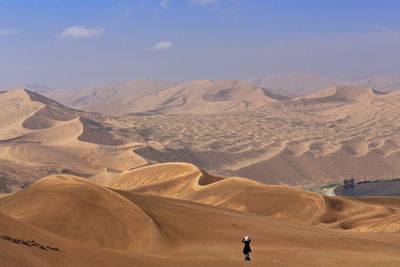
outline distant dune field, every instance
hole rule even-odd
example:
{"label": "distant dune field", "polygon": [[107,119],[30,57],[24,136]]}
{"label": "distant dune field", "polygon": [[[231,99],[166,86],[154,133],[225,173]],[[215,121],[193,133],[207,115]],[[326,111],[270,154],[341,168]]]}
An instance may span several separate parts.
{"label": "distant dune field", "polygon": [[2,129],[0,133],[0,190],[4,193],[12,192],[28,185],[39,178],[53,173],[65,173],[89,177],[97,181],[107,181],[125,170],[158,163],[175,161],[192,163],[204,170],[221,175],[248,177],[266,184],[284,184],[302,187],[311,187],[340,182],[345,178],[353,177],[359,180],[399,177],[400,143],[399,91],[384,93],[368,87],[352,87],[346,86],[332,87],[304,97],[293,98],[275,91],[266,91],[246,83],[234,81],[195,81],[165,89],[155,93],[154,98],[145,95],[142,100],[153,99],[154,110],[137,109],[144,112],[115,117],[110,117],[69,108],[39,94],[26,90],[14,90],[0,94]]}

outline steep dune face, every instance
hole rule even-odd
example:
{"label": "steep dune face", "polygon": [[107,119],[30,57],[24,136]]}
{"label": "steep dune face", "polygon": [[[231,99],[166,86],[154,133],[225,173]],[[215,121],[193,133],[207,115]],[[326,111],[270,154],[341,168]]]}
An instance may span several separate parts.
{"label": "steep dune face", "polygon": [[374,97],[384,93],[375,90],[369,87],[341,86],[337,86],[339,87],[335,87],[329,88],[324,90],[307,96],[300,99],[311,99],[323,101],[367,101],[372,99]]}
{"label": "steep dune face", "polygon": [[129,190],[131,192],[143,193],[192,201],[235,210],[255,213],[298,222],[311,223],[316,221],[316,217],[324,204],[322,197],[316,194],[288,187],[282,187],[266,186],[250,180],[242,178],[215,178],[204,172],[192,165],[183,163],[165,163],[137,169],[123,173],[109,181],[105,186],[115,189]]}
{"label": "steep dune face", "polygon": [[0,123],[2,127],[0,134],[0,192],[11,192],[28,185],[38,178],[54,173],[66,172],[87,176],[95,175],[107,168],[111,168],[117,171],[122,171],[126,169],[144,165],[148,162],[132,152],[132,147],[142,146],[138,143],[132,143],[132,146],[117,146],[125,142],[115,135],[105,118],[95,114],[87,113],[68,108],[50,99],[30,91],[22,89],[7,92],[0,94],[0,100],[3,110],[0,114]]}
{"label": "steep dune face", "polygon": [[21,221],[69,239],[106,248],[127,249],[131,248],[144,249],[147,244],[151,243],[149,239],[157,238],[157,225],[140,208],[116,194],[85,179],[66,175],[56,175],[42,179],[25,190],[16,193],[3,199],[0,204],[0,212],[1,212]]}
{"label": "steep dune face", "polygon": [[201,81],[193,81],[164,90],[160,92],[139,97],[134,101],[134,112],[161,113],[165,113],[180,114],[184,113],[199,114],[210,114],[224,112],[235,111],[259,107],[268,103],[274,102],[275,100],[265,95],[262,89],[244,82],[234,81],[218,81],[205,80]]}
{"label": "steep dune face", "polygon": [[154,93],[179,84],[174,82],[164,81],[160,82],[147,79],[138,79],[130,81],[110,83],[108,84],[73,90],[51,92],[47,92],[47,95],[69,106],[89,111],[98,112],[107,115],[119,115],[131,112],[133,107],[131,103],[135,97],[142,95]]}
{"label": "steep dune face", "polygon": [[0,94],[0,104],[1,108],[0,112],[1,116],[0,125],[1,129],[0,134],[0,140],[4,140],[16,138],[29,131],[22,126],[23,122],[36,113],[36,112],[44,107],[43,103],[33,102],[29,97],[29,96],[24,89],[19,89]]}
{"label": "steep dune face", "polygon": [[[323,197],[317,194],[289,187],[275,186],[268,186],[243,178],[215,178],[192,165],[181,163],[167,163],[146,167],[123,173],[104,184],[110,188],[127,190],[135,192],[193,201],[234,210],[254,213],[299,223],[316,224],[335,229],[350,229],[358,231],[396,231],[400,228],[400,224],[394,221],[400,216],[400,203],[395,198],[393,203],[388,205],[389,198],[361,199]],[[201,182],[207,179],[207,183]]]}

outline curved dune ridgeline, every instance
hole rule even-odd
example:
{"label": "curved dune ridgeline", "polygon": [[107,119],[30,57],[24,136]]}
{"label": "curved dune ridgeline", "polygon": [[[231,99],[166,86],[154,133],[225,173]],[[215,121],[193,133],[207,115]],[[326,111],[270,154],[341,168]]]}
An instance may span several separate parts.
{"label": "curved dune ridgeline", "polygon": [[[2,130],[0,130],[0,192],[9,193],[24,187],[41,177],[57,173],[67,173],[91,178],[96,181],[106,182],[126,170],[164,162],[187,162],[195,165],[203,170],[225,176],[241,176],[267,184],[284,184],[307,188],[341,182],[344,178],[354,177],[357,181],[399,177],[400,143],[399,91],[381,93],[370,87],[356,87],[344,86],[332,87],[305,97],[294,98],[270,89],[265,89],[241,81],[194,81],[165,88],[166,84],[141,80],[137,82],[116,84],[105,90],[102,94],[107,100],[109,96],[125,97],[133,106],[129,110],[138,113],[117,117],[106,117],[96,113],[85,112],[69,108],[41,95],[25,90],[14,90],[0,94]],[[139,85],[148,85],[151,90],[148,94],[140,95]],[[128,97],[131,86],[136,88],[132,96]],[[94,103],[89,99],[83,100],[82,104]],[[84,93],[97,92],[95,87]]]}
{"label": "curved dune ridgeline", "polygon": [[1,112],[0,149],[0,193],[8,193],[27,186],[39,178],[54,173],[66,173],[75,174],[87,177],[92,176],[101,176],[108,172],[114,175],[121,171],[147,164],[146,160],[135,154],[131,150],[144,145],[137,142],[130,142],[117,137],[104,118],[97,114],[88,113],[68,108],[50,99],[33,92],[23,89],[6,92],[0,95]]}
{"label": "curved dune ridgeline", "polygon": [[[395,198],[392,205],[382,205],[382,203],[388,203],[389,199],[384,197],[368,198],[325,197],[317,194],[289,187],[264,185],[247,179],[235,177],[229,178],[223,178],[211,176],[192,165],[183,163],[166,163],[124,172],[104,185],[111,188],[126,190],[137,193],[142,193],[192,201],[239,211],[254,213],[295,222],[317,225],[334,229],[348,229],[371,232],[388,231],[392,232],[400,230],[400,224],[394,221],[400,217],[400,204]],[[207,184],[200,185],[202,180],[210,180]]]}

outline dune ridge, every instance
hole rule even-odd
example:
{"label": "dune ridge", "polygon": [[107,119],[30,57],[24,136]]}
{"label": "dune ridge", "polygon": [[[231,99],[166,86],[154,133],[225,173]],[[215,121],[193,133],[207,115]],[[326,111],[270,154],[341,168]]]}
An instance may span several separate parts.
{"label": "dune ridge", "polygon": [[204,172],[192,165],[184,163],[164,163],[140,168],[122,173],[103,185],[114,189],[180,199],[197,202],[239,211],[254,213],[299,223],[305,223],[313,225],[319,225],[335,229],[351,229],[357,231],[377,232],[381,231],[394,232],[400,230],[400,224],[395,222],[395,218],[399,218],[400,207],[397,198],[393,199],[394,203],[390,207],[381,204],[390,199],[385,197],[373,199],[332,198],[290,187],[264,185],[244,178],[234,177],[223,178],[214,176]]}
{"label": "dune ridge", "polygon": [[[289,187],[268,186],[242,178],[222,178],[205,173],[192,165],[181,163],[167,163],[125,172],[113,181],[128,190],[106,188],[86,179],[65,174],[49,176],[18,192],[0,198],[0,233],[17,239],[30,240],[56,248],[63,252],[52,252],[19,245],[0,238],[0,263],[12,266],[53,266],[61,263],[65,266],[130,266],[134,265],[145,266],[243,266],[240,241],[244,232],[253,238],[253,264],[264,266],[335,266],[339,264],[350,264],[354,266],[395,266],[398,262],[398,243],[400,238],[397,234],[387,235],[375,231],[380,219],[387,217],[386,224],[379,230],[390,232],[398,226],[395,219],[400,203],[389,198],[368,198],[355,200],[351,198],[324,198],[318,195]],[[245,210],[238,208],[239,202],[252,208]],[[309,208],[311,202],[318,203],[319,207]],[[386,215],[391,210],[392,217]],[[371,233],[359,233],[366,230]],[[192,201],[187,200],[192,194]]]}
{"label": "dune ridge", "polygon": [[[154,107],[166,107],[150,115],[134,114],[118,117],[105,117],[98,114],[71,109],[40,95],[23,90],[0,94],[7,102],[10,98],[22,100],[29,112],[21,116],[15,105],[10,109],[17,118],[9,125],[5,125],[3,132],[11,138],[1,140],[0,153],[0,179],[2,192],[7,193],[18,189],[38,178],[54,173],[64,172],[103,181],[109,180],[125,170],[158,163],[175,161],[192,163],[204,170],[226,176],[243,176],[268,184],[283,184],[310,187],[339,182],[348,177],[354,177],[359,180],[396,177],[400,175],[397,165],[400,155],[399,108],[398,101],[400,95],[398,91],[382,94],[372,88],[343,86],[331,88],[307,97],[285,100],[272,99],[266,96],[262,88],[237,81],[195,81],[155,92]],[[17,134],[6,133],[12,128],[17,130]],[[183,106],[178,103],[184,98],[188,101]],[[33,177],[28,176],[29,171],[33,173]],[[249,106],[242,105],[244,100]],[[212,114],[194,114],[203,112]]]}
{"label": "dune ridge", "polygon": [[1,191],[7,193],[24,186],[39,178],[55,172],[62,172],[76,174],[87,177],[99,174],[108,168],[119,171],[147,164],[146,160],[132,152],[132,148],[141,144],[137,142],[125,143],[117,140],[103,118],[97,115],[68,108],[48,98],[24,89],[20,89],[0,94],[0,100],[3,104],[1,120],[4,126],[0,132],[1,140],[0,153],[2,170],[0,176]]}

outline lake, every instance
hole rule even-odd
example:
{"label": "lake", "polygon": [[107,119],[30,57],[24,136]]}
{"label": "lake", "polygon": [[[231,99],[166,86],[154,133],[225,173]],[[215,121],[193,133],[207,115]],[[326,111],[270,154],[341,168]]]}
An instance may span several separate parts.
{"label": "lake", "polygon": [[370,196],[400,196],[400,180],[393,180],[391,181],[385,181],[363,182],[354,184],[354,187],[350,187],[346,188],[344,186],[340,186],[335,189],[335,194],[338,196],[351,196],[355,197]]}

